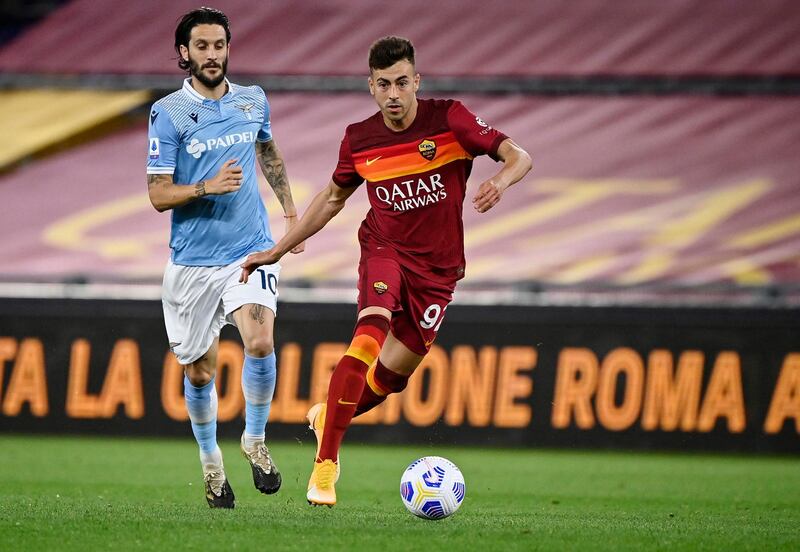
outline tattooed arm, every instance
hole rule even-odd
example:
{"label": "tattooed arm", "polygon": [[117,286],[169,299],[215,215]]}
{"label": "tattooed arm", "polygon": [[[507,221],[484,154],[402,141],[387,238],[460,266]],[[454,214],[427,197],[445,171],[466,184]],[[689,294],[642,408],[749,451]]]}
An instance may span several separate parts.
{"label": "tattooed arm", "polygon": [[180,206],[206,194],[204,182],[199,183],[194,186],[178,186],[174,184],[172,175],[166,174],[147,174],[147,180],[149,197],[152,205],[157,211],[162,212],[172,208]]}
{"label": "tattooed arm", "polygon": [[237,159],[232,159],[225,162],[219,173],[212,178],[192,185],[179,185],[174,183],[172,175],[168,174],[147,174],[149,198],[155,209],[160,212],[184,205],[198,198],[208,195],[220,195],[236,191],[241,187],[242,173],[241,167],[235,166]]}
{"label": "tattooed arm", "polygon": [[[256,142],[256,154],[259,165],[264,175],[282,206],[286,223],[285,233],[289,232],[297,222],[297,211],[293,199],[282,155],[274,140],[266,142]],[[290,251],[294,253],[301,253],[306,245],[302,242]]]}

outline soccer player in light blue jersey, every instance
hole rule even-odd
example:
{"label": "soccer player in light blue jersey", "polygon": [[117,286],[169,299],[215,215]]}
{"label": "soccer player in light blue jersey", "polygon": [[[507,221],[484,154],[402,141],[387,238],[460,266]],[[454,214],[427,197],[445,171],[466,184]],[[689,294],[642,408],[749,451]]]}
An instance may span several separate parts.
{"label": "soccer player in light blue jersey", "polygon": [[[269,106],[262,88],[238,86],[225,79],[229,55],[230,34],[228,18],[222,12],[206,7],[186,13],[175,30],[175,44],[179,67],[190,73],[181,89],[155,102],[150,114],[147,172],[150,201],[159,212],[172,209],[171,256],[165,270],[162,296],[165,324],[171,348],[185,372],[184,385],[186,404],[195,437],[199,445],[207,500],[210,507],[234,508],[234,495],[225,474],[222,455],[216,441],[217,405],[215,378],[219,333],[225,323],[237,326],[244,344],[245,357],[241,380],[246,406],[244,431],[241,440],[242,453],[250,463],[255,487],[267,495],[278,491],[282,478],[265,444],[265,428],[275,387],[276,363],[273,347],[273,331],[280,266],[263,267],[246,285],[239,282],[240,263],[251,253],[274,246],[255,170],[257,161],[283,208],[287,232],[296,224],[297,216],[282,156],[272,137]],[[291,252],[303,252],[302,243]]]}

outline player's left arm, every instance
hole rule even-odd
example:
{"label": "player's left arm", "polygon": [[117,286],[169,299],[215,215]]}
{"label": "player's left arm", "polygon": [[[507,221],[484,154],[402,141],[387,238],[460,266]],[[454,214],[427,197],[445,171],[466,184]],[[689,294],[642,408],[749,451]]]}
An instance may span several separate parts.
{"label": "player's left arm", "polygon": [[493,177],[483,182],[479,187],[473,199],[473,205],[476,210],[481,213],[485,212],[499,202],[505,190],[523,178],[532,168],[531,156],[508,137],[498,146],[497,156],[503,163],[502,169]]}
{"label": "player's left arm", "polygon": [[[273,190],[283,209],[286,223],[285,233],[289,232],[298,222],[297,211],[293,199],[283,157],[274,139],[265,142],[257,141],[255,145],[258,162],[262,172]],[[305,247],[305,243],[301,242],[291,250],[291,253],[301,253]]]}

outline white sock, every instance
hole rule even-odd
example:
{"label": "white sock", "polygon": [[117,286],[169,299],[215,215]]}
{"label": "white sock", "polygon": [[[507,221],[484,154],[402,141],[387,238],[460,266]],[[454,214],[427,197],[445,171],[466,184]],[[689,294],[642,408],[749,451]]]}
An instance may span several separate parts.
{"label": "white sock", "polygon": [[244,444],[247,449],[251,449],[253,447],[257,444],[265,442],[265,434],[261,434],[260,436],[256,436],[248,435],[246,432],[244,435]]}
{"label": "white sock", "polygon": [[217,446],[213,451],[208,453],[200,452],[200,460],[204,468],[204,469],[223,468],[223,462],[221,449]]}

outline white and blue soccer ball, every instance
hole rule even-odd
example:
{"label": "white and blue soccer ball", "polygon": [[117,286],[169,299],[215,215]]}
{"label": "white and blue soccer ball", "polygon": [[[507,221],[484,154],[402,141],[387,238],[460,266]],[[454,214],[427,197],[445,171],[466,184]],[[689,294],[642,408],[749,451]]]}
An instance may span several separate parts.
{"label": "white and blue soccer ball", "polygon": [[455,512],[459,508],[465,497],[465,483],[463,475],[457,466],[445,458],[434,456],[428,456],[419,459],[410,464],[401,477],[400,492],[403,504],[413,514],[421,518],[435,520],[447,517]]}

